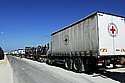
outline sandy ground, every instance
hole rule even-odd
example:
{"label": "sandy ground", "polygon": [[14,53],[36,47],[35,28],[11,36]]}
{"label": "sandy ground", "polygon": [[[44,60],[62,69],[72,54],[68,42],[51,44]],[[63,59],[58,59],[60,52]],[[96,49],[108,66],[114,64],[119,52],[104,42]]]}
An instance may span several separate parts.
{"label": "sandy ground", "polygon": [[5,56],[4,60],[0,60],[0,83],[13,83],[13,72],[11,68],[10,63],[8,61],[7,57]]}

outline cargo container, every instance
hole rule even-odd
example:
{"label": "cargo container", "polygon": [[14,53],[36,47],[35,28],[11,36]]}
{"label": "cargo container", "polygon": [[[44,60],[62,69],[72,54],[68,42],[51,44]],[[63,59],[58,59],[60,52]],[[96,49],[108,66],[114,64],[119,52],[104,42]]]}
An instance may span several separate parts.
{"label": "cargo container", "polygon": [[60,64],[64,63],[66,68],[70,70],[73,70],[77,72],[87,71],[91,71],[96,70],[99,66],[104,67],[105,67],[108,65],[113,64],[113,67],[116,67],[117,64],[124,64],[125,62],[125,43],[124,45],[125,40],[124,35],[125,37],[125,24],[124,17],[112,14],[101,12],[96,12],[92,14],[70,25],[58,31],[54,32],[51,36],[52,36],[51,53],[48,54],[48,56],[47,63],[49,64],[60,63]]}
{"label": "cargo container", "polygon": [[18,54],[23,54],[24,56],[25,52],[25,49],[18,49]]}
{"label": "cargo container", "polygon": [[17,56],[18,54],[18,50],[13,50],[9,53],[12,55]]}

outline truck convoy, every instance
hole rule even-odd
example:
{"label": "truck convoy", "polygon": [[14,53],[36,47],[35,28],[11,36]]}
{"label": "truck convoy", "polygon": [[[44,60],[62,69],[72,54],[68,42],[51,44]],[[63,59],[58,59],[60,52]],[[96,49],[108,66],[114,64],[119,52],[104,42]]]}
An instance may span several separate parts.
{"label": "truck convoy", "polygon": [[25,49],[20,49],[11,51],[11,53],[10,54],[14,56],[18,56],[17,57],[30,59],[41,62],[45,62],[47,58],[47,52],[49,49],[49,44],[45,44],[47,45],[40,46],[40,45],[36,47],[25,47]]}
{"label": "truck convoy", "polygon": [[87,71],[91,71],[95,70],[100,66],[105,67],[111,64],[112,64],[114,68],[115,68],[117,64],[119,64],[124,65],[125,63],[125,37],[124,39],[125,33],[125,24],[124,17],[107,13],[101,12],[96,12],[78,21],[56,32],[55,32],[51,35],[52,37],[51,49],[51,53],[48,54],[47,63],[51,65],[57,63],[64,64],[67,69],[72,70],[78,72]]}
{"label": "truck convoy", "polygon": [[51,65],[56,64],[65,65],[65,66],[68,70],[72,70],[76,72],[88,71],[92,71],[96,70],[100,67],[102,67],[106,68],[106,66],[113,65],[113,68],[115,68],[117,64],[123,65],[124,67],[125,63],[125,37],[124,39],[125,33],[125,24],[124,17],[107,13],[101,12],[96,12],[92,14],[60,30],[53,33],[52,34],[51,43],[43,46],[31,47],[25,47],[25,51],[21,54],[20,52],[20,56],[17,50],[13,53],[17,53],[19,56],[34,60],[42,62],[46,62],[46,63]]}

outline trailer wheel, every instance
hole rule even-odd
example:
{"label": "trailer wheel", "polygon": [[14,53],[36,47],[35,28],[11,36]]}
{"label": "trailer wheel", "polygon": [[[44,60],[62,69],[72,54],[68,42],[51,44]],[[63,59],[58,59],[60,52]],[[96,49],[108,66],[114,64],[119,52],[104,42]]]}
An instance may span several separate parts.
{"label": "trailer wheel", "polygon": [[114,60],[113,63],[113,68],[116,68],[116,60]]}
{"label": "trailer wheel", "polygon": [[50,65],[54,64],[53,63],[52,59],[50,58],[48,59],[47,59],[46,63]]}
{"label": "trailer wheel", "polygon": [[65,59],[65,65],[66,69],[67,69],[71,70],[72,68],[72,59]]}
{"label": "trailer wheel", "polygon": [[77,58],[73,60],[73,70],[76,72],[80,72],[84,71],[84,65],[81,59]]}
{"label": "trailer wheel", "polygon": [[40,62],[41,62],[41,61],[40,57],[37,57],[37,61]]}
{"label": "trailer wheel", "polygon": [[84,68],[87,73],[88,71],[89,73],[90,69],[88,64],[84,64]]}
{"label": "trailer wheel", "polygon": [[97,62],[96,63],[97,59],[95,57],[93,58],[84,60],[84,68],[85,72],[92,72],[97,70],[98,69]]}

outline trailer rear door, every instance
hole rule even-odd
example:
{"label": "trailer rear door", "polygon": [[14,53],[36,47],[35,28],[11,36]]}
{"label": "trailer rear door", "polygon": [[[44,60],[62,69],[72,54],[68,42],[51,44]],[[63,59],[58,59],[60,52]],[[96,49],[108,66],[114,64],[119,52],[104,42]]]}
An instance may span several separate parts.
{"label": "trailer rear door", "polygon": [[106,55],[125,55],[125,43],[124,45],[125,41],[125,37],[124,39],[125,35],[125,27],[124,18],[122,17],[117,16],[109,14],[99,13],[97,13],[98,17],[98,24],[99,40],[99,52],[101,56]]}

